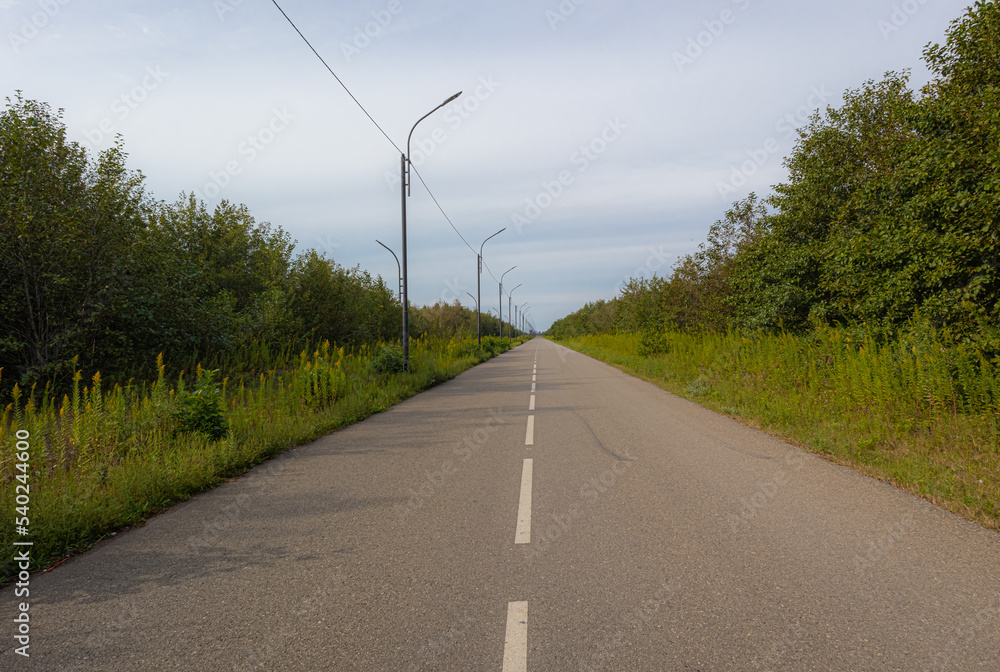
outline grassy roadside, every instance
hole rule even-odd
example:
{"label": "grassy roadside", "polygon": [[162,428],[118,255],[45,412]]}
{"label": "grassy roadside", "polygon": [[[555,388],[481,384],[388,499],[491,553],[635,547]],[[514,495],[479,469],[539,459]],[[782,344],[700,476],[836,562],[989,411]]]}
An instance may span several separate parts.
{"label": "grassy roadside", "polygon": [[[297,358],[280,357],[281,367],[261,372],[254,379],[210,384],[211,376],[199,369],[191,375],[169,378],[161,365],[159,379],[148,386],[102,389],[99,374],[60,400],[36,394],[37,404],[15,387],[13,399],[0,413],[0,512],[0,544],[10,552],[0,566],[0,586],[14,577],[13,542],[31,540],[31,569],[41,569],[84,549],[124,527],[137,524],[172,505],[295,446],[308,443],[336,429],[364,419],[507,350],[507,346],[495,338],[485,339],[482,350],[472,341],[415,340],[410,349],[411,372],[391,372],[401,360],[391,349],[345,353],[326,344]],[[228,424],[228,434],[218,441],[201,432],[181,432],[183,400],[215,393],[223,422]],[[28,436],[28,467],[20,467],[18,440]],[[27,536],[18,535],[19,516],[29,518]],[[27,509],[17,510],[27,499]]]}
{"label": "grassy roadside", "polygon": [[883,346],[870,342],[855,343],[846,332],[827,328],[808,337],[757,334],[750,338],[735,333],[692,335],[669,332],[651,337],[636,334],[594,335],[559,341],[563,345],[600,360],[669,391],[836,462],[897,486],[990,528],[1000,531],[1000,372],[995,365],[934,335]]}

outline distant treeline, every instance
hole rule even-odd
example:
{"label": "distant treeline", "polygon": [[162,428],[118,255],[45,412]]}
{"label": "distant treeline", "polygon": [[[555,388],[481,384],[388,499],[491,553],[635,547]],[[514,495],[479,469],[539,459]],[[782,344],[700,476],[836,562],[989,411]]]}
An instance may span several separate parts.
{"label": "distant treeline", "polygon": [[682,257],[667,277],[632,280],[614,300],[594,302],[555,323],[548,332],[557,337],[616,331],[642,331],[663,328],[694,330],[755,329],[805,331],[820,325],[847,325],[883,340],[916,322],[942,329],[992,355],[1000,354],[1000,76],[1000,4],[977,2],[949,27],[944,45],[929,45],[923,55],[933,79],[917,93],[908,88],[909,72],[893,73],[845,93],[843,106],[814,114],[785,163],[791,175],[767,200],[752,195],[736,204],[710,230],[707,240],[696,253]]}
{"label": "distant treeline", "polygon": [[[61,111],[53,112],[47,104],[25,99],[18,93],[0,117],[0,386],[71,380],[73,368],[102,372],[107,380],[147,372],[155,376],[155,359],[161,351],[171,366],[188,366],[192,360],[223,360],[250,343],[265,341],[283,348],[328,340],[340,344],[398,340],[401,330],[401,304],[382,279],[358,268],[346,268],[312,249],[293,256],[294,241],[279,227],[256,221],[245,206],[222,201],[211,213],[196,197],[183,194],[173,205],[155,200],[145,191],[143,174],[128,170],[122,141],[93,158],[78,143],[68,141]],[[415,337],[427,332],[446,337],[475,333],[475,312],[456,306],[437,306],[414,312],[411,334]],[[485,320],[486,333],[496,333],[496,321]]]}

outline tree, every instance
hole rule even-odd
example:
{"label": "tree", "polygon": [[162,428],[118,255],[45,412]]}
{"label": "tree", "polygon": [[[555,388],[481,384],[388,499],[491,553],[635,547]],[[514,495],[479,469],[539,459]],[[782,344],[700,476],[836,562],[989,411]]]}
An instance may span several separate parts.
{"label": "tree", "polygon": [[106,348],[121,348],[125,340],[119,334],[108,334],[108,325],[128,288],[126,269],[116,261],[130,258],[145,229],[144,215],[147,205],[141,174],[127,171],[121,142],[99,155],[95,163],[89,163],[85,149],[67,139],[61,111],[53,113],[47,104],[23,99],[19,92],[0,117],[0,256],[4,261],[0,285],[0,365],[24,382],[66,374],[74,354],[92,360]]}

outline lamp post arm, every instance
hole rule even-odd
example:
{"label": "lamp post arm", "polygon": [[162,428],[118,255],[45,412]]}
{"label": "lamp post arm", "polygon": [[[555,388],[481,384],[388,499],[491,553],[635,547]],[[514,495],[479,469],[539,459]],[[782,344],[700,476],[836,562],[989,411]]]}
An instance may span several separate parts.
{"label": "lamp post arm", "polygon": [[505,231],[507,227],[504,227],[484,240],[481,246],[480,257],[482,257],[485,242]]}
{"label": "lamp post arm", "polygon": [[397,263],[398,271],[400,278],[402,277],[401,267],[399,259],[395,253],[388,247],[380,241],[376,239],[377,243],[391,253]]}
{"label": "lamp post arm", "polygon": [[[422,117],[413,125],[407,139],[407,143],[406,162],[408,167],[410,163],[410,146],[413,134],[417,125],[436,111],[459,97],[462,93],[462,90],[447,99]],[[410,172],[407,168],[407,174]],[[408,190],[409,188],[409,184],[407,184]]]}

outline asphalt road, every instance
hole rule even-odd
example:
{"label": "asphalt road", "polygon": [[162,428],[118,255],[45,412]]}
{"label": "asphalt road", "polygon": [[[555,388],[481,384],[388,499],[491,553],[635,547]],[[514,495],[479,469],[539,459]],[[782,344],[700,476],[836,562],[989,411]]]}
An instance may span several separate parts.
{"label": "asphalt road", "polygon": [[236,480],[195,498],[31,581],[31,658],[14,656],[13,619],[17,608],[12,586],[0,592],[4,633],[0,670],[324,670],[338,671],[443,670],[535,671],[826,670],[1000,670],[1000,536],[901,491],[815,457],[542,339],[537,339],[376,416],[284,455]]}

